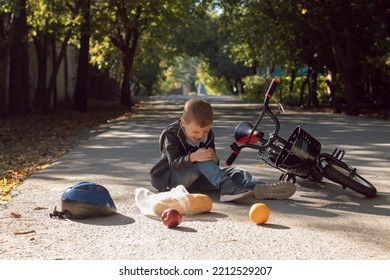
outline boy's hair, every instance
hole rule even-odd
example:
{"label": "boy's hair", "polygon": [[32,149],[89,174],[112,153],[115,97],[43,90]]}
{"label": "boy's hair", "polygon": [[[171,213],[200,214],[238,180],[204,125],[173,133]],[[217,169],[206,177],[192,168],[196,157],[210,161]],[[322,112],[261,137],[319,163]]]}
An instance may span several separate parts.
{"label": "boy's hair", "polygon": [[188,100],[185,104],[182,116],[187,123],[194,122],[198,125],[202,127],[205,127],[209,125],[213,122],[213,110],[210,104],[207,102],[201,99],[197,98],[193,98],[193,99]]}

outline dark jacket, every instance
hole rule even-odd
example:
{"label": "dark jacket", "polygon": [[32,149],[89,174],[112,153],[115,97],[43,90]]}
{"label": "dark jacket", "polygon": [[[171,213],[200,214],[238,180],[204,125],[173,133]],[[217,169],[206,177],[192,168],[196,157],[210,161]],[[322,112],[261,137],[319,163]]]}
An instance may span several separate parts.
{"label": "dark jacket", "polygon": [[[189,160],[189,155],[198,149],[188,143],[184,132],[180,124],[180,120],[178,120],[167,126],[160,135],[159,142],[161,155],[161,159],[157,163],[150,171],[152,186],[159,191],[164,191],[168,190],[168,186],[170,179],[171,171],[182,171],[193,166],[193,164]],[[215,150],[214,135],[211,129],[205,143],[201,143],[199,147],[211,148]]]}

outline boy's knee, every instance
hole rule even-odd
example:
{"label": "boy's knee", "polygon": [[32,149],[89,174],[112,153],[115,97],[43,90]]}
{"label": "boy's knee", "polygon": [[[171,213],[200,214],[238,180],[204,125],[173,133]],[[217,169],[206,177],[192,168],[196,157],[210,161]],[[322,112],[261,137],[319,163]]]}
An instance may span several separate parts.
{"label": "boy's knee", "polygon": [[200,167],[198,166],[206,167],[213,166],[217,166],[219,167],[217,163],[216,162],[212,160],[207,160],[209,161],[197,162],[196,161],[195,166]]}

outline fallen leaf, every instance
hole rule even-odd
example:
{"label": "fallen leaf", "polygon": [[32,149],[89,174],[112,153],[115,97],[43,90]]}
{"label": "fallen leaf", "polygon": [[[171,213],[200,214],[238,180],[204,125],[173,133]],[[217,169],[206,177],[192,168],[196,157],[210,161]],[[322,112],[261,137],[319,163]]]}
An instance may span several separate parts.
{"label": "fallen leaf", "polygon": [[227,243],[236,242],[239,240],[233,239],[229,240],[225,240],[219,242],[223,243]]}
{"label": "fallen leaf", "polygon": [[21,231],[17,231],[13,233],[16,235],[20,235],[25,234],[36,233],[36,231],[34,230],[23,230]]}
{"label": "fallen leaf", "polygon": [[44,164],[36,167],[37,170],[41,170],[46,168],[50,165],[48,164]]}
{"label": "fallen leaf", "polygon": [[21,218],[21,214],[20,214],[13,212],[9,215],[11,215],[11,217],[16,218]]}
{"label": "fallen leaf", "polygon": [[49,208],[45,207],[38,207],[40,206],[36,207],[32,210],[45,210]]}
{"label": "fallen leaf", "polygon": [[[14,188],[25,180],[32,174],[46,168],[63,156],[75,146],[82,141],[94,135],[96,130],[103,125],[108,127],[118,122],[117,118],[124,116],[130,117],[132,114],[131,109],[122,106],[113,101],[90,99],[88,106],[88,112],[81,113],[61,108],[57,108],[47,115],[35,114],[31,114],[24,116],[9,118],[0,118],[0,201],[9,201],[13,198],[12,192]],[[107,120],[112,120],[108,126]]]}

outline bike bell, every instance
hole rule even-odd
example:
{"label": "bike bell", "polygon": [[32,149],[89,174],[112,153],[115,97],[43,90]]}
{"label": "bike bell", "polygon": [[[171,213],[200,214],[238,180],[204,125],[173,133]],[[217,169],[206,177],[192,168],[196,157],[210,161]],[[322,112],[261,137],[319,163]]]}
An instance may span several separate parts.
{"label": "bike bell", "polygon": [[108,190],[104,187],[98,184],[91,182],[81,182],[66,189],[61,198],[62,212],[55,211],[49,216],[51,217],[56,216],[61,218],[65,217],[69,219],[76,219],[101,216],[108,216],[116,213],[117,210]]}

